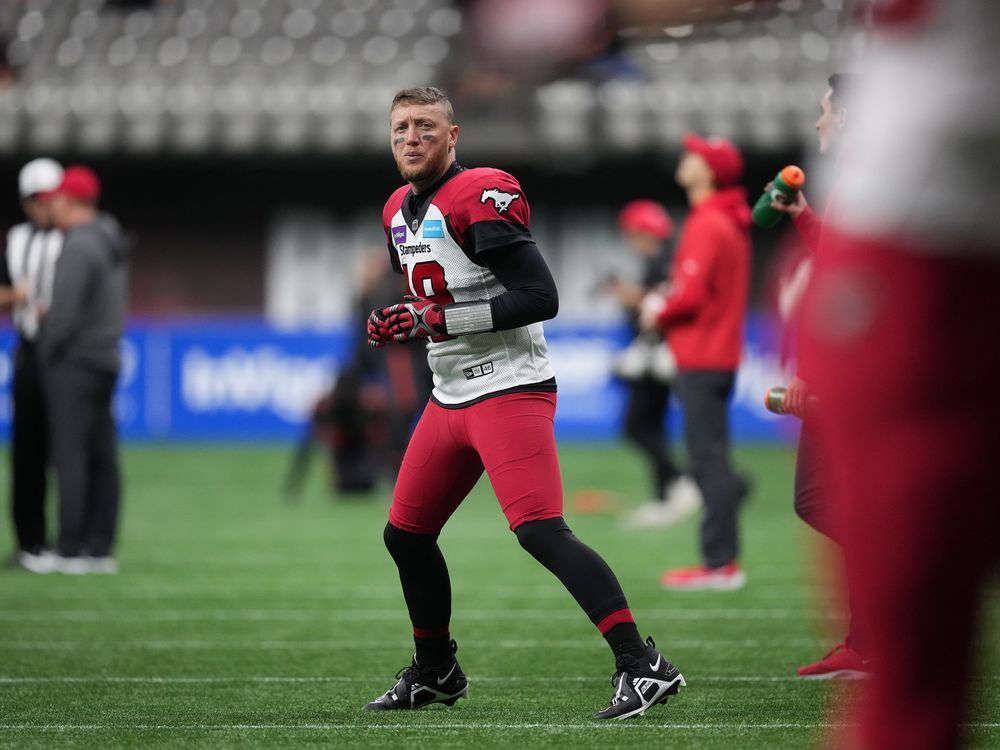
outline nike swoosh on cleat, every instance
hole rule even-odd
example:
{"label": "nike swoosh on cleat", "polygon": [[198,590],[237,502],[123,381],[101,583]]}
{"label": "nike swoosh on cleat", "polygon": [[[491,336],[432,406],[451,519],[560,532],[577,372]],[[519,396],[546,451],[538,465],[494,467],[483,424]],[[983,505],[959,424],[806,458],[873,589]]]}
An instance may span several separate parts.
{"label": "nike swoosh on cleat", "polygon": [[650,668],[654,671],[656,671],[659,667],[661,663],[662,657],[663,656],[658,654],[658,658],[655,663],[656,664],[650,664]]}
{"label": "nike swoosh on cleat", "polygon": [[457,666],[457,661],[443,678],[436,678],[437,685],[442,686],[451,676],[455,670]]}

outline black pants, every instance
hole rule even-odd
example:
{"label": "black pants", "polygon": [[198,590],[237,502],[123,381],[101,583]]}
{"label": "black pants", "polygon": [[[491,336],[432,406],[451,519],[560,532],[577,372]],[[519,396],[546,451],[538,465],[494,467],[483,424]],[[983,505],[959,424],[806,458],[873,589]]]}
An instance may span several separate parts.
{"label": "black pants", "polygon": [[48,429],[44,391],[35,346],[31,341],[20,339],[15,353],[12,391],[13,409],[11,444],[11,509],[15,533],[19,549],[37,554],[46,545],[46,520],[45,516],[46,478],[48,459]]}
{"label": "black pants", "polygon": [[627,383],[629,389],[624,418],[624,431],[629,440],[641,450],[649,462],[653,487],[652,497],[663,499],[664,488],[680,474],[670,456],[670,442],[664,422],[669,406],[670,386],[649,378]]}
{"label": "black pants", "polygon": [[747,483],[731,468],[729,452],[728,406],[735,382],[735,373],[722,371],[681,371],[677,383],[678,395],[683,407],[685,426],[685,436],[689,457],[689,470],[697,483],[704,499],[704,512],[701,527],[701,549],[705,565],[718,568],[736,560],[739,555],[737,521],[738,506],[747,493]]}
{"label": "black pants", "polygon": [[67,556],[91,555],[99,557],[111,554],[117,526],[120,497],[120,480],[116,428],[112,414],[112,397],[118,373],[100,372],[63,362],[50,366],[45,373],[46,396],[48,400],[52,458],[58,478],[60,530],[57,547],[60,554]]}

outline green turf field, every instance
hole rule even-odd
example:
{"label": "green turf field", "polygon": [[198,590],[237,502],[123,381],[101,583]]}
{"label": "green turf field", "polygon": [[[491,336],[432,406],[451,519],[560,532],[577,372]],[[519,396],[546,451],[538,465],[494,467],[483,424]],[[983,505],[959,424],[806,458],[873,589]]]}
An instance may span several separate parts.
{"label": "green turf field", "polygon": [[[289,506],[277,491],[288,459],[285,450],[133,447],[125,453],[127,496],[118,576],[43,577],[12,569],[0,570],[0,747],[266,747],[453,748],[808,748],[834,697],[825,685],[794,680],[794,668],[821,655],[839,633],[824,612],[823,575],[817,573],[815,541],[790,510],[791,456],[777,448],[742,448],[737,462],[752,475],[756,488],[744,514],[746,589],[731,593],[666,593],[656,586],[662,568],[695,562],[695,520],[667,532],[623,532],[614,517],[567,513],[576,534],[604,554],[621,578],[640,626],[684,672],[689,687],[668,704],[631,723],[599,724],[589,718],[610,699],[613,665],[603,641],[555,579],[518,548],[487,485],[481,483],[441,536],[455,586],[453,629],[471,696],[452,709],[436,706],[418,713],[367,714],[359,707],[391,685],[396,670],[408,663],[412,646],[396,573],[381,543],[387,491],[361,501],[331,501],[317,466],[299,503]],[[636,457],[618,448],[569,446],[561,448],[567,497],[586,489],[605,489],[622,508],[643,500],[645,476]],[[971,747],[1000,747],[1000,657],[995,646],[983,655]]]}

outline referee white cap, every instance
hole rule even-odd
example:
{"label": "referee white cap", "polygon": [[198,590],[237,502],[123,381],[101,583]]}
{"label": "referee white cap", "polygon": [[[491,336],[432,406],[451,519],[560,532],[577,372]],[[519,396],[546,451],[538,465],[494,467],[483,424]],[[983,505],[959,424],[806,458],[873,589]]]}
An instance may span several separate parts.
{"label": "referee white cap", "polygon": [[45,193],[55,190],[59,185],[63,176],[63,168],[58,162],[49,158],[39,158],[31,161],[23,166],[19,174],[19,190],[21,198],[26,198],[41,193]]}

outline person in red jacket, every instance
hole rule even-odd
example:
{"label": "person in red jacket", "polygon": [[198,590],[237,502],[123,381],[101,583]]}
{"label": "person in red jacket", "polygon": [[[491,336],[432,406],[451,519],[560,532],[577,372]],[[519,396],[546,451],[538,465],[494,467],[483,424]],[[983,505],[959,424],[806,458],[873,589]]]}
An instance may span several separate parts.
{"label": "person in red jacket", "polygon": [[660,583],[668,589],[739,589],[746,581],[738,565],[737,509],[748,490],[746,482],[732,469],[729,456],[728,403],[732,394],[741,354],[743,324],[748,293],[751,253],[749,229],[751,218],[745,190],[737,185],[743,174],[743,159],[738,149],[729,140],[688,135],[683,140],[684,153],[677,170],[676,180],[686,191],[691,209],[683,227],[672,268],[668,296],[650,298],[644,306],[643,324],[663,329],[676,358],[679,371],[677,389],[685,420],[685,434],[691,471],[703,496],[705,509],[701,526],[702,564],[665,572]]}
{"label": "person in red jacket", "polygon": [[[815,396],[816,366],[807,346],[800,342],[796,375],[788,386],[782,405],[783,412],[802,417],[802,422],[796,458],[794,490],[794,507],[798,516],[815,530],[842,546],[844,541],[842,530],[834,521],[834,511],[825,470],[827,448],[821,438],[814,409],[806,409],[807,400]],[[821,114],[816,123],[820,154],[836,160],[835,172],[839,173],[845,150],[844,143],[848,120],[847,93],[858,86],[858,73],[830,75],[828,89],[821,101]],[[821,659],[798,669],[796,674],[803,679],[852,679],[867,676],[871,671],[864,629],[857,618],[852,618],[848,634]],[[772,206],[790,216],[798,233],[810,251],[810,263],[822,263],[831,252],[832,234],[826,225],[828,216],[832,216],[839,198],[839,181],[835,178],[824,208],[824,219],[819,219],[801,191],[793,202],[787,205],[776,200]]]}
{"label": "person in red jacket", "polygon": [[883,0],[872,7],[873,35],[863,79],[847,105],[852,108],[850,158],[843,166],[835,211],[825,225],[834,251],[819,259],[803,319],[808,357],[815,363],[818,420],[825,440],[833,505],[843,532],[848,584],[875,660],[873,677],[863,683],[861,695],[831,717],[838,750],[938,750],[995,745],[996,702],[975,674],[992,666],[976,639],[996,640],[995,622],[989,627],[990,587],[1000,564],[1000,475],[996,469],[1000,432],[1000,345],[1000,224],[996,212],[1000,201],[1000,90],[995,79],[1000,63],[1000,4],[992,0]]}

